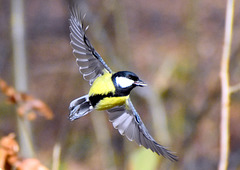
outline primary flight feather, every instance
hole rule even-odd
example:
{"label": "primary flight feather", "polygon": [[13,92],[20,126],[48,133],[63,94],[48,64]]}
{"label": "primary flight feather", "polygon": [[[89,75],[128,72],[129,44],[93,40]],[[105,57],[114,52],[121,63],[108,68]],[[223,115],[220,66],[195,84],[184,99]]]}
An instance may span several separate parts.
{"label": "primary flight feather", "polygon": [[69,119],[73,121],[89,113],[93,110],[107,110],[109,118],[113,125],[118,130],[121,135],[125,135],[130,141],[134,140],[138,144],[150,149],[154,152],[167,158],[173,161],[177,161],[177,156],[174,155],[163,146],[157,143],[149,133],[142,121],[139,115],[135,109],[129,97],[130,91],[137,86],[142,87],[146,85],[136,74],[128,71],[121,71],[114,73],[112,71],[103,60],[102,58],[94,48],[86,36],[85,32],[88,27],[84,28],[81,17],[78,6],[74,5],[70,8],[70,37],[71,41],[70,43],[73,49],[73,53],[76,58],[80,73],[82,74],[84,79],[88,81],[91,86],[88,94],[74,100],[70,103],[69,110],[70,110]]}

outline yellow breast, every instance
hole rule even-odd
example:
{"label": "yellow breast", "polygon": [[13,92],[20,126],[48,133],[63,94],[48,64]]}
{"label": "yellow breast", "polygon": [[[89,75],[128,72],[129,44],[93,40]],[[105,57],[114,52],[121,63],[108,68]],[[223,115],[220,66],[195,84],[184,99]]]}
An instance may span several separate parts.
{"label": "yellow breast", "polygon": [[89,96],[96,94],[108,94],[110,92],[114,93],[115,92],[115,88],[111,78],[112,74],[108,73],[105,73],[105,74],[97,78],[96,79],[93,83],[89,91]]}
{"label": "yellow breast", "polygon": [[119,106],[125,104],[126,100],[130,97],[128,96],[123,96],[119,97],[107,97],[101,100],[100,101],[96,106],[96,108],[95,106],[96,110],[106,110],[112,108],[116,106]]}

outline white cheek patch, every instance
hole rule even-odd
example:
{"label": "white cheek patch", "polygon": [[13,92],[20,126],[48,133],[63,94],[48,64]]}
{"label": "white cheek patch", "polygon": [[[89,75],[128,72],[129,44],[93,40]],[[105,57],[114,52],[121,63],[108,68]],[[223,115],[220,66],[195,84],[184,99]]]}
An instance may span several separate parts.
{"label": "white cheek patch", "polygon": [[117,83],[120,87],[124,88],[132,86],[132,85],[134,82],[134,81],[125,77],[116,77],[116,85]]}

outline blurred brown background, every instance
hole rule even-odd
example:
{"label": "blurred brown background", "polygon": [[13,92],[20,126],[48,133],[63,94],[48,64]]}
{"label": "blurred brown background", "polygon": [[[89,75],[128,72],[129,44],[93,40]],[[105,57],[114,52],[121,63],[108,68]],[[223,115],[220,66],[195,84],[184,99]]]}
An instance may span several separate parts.
{"label": "blurred brown background", "polygon": [[[46,102],[53,111],[55,117],[50,121],[40,117],[31,122],[32,126],[34,151],[36,156],[42,163],[51,168],[53,160],[53,149],[57,142],[61,147],[60,164],[60,169],[135,169],[144,168],[145,164],[150,169],[185,169],[189,170],[216,169],[219,157],[220,85],[219,76],[224,30],[226,1],[206,0],[161,0],[138,1],[128,0],[97,0],[81,1],[82,10],[86,15],[85,24],[90,25],[87,34],[94,47],[113,70],[127,70],[135,72],[150,85],[146,88],[136,89],[132,96],[133,102],[141,117],[155,139],[178,155],[180,161],[173,163],[160,157],[156,154],[137,146],[134,142],[130,142],[119,134],[107,120],[107,114],[103,112],[94,112],[74,122],[68,121],[68,108],[70,101],[87,93],[90,85],[80,75],[69,43],[68,2],[63,0],[58,1],[24,0],[24,7],[27,61],[28,93]],[[14,85],[11,32],[11,2],[4,0],[0,2],[0,75],[9,85]],[[240,96],[238,92],[232,95],[231,110],[231,147],[229,169],[240,169],[240,104]],[[230,68],[231,84],[240,83],[240,2],[236,0],[232,48]],[[0,95],[0,137],[12,132],[17,132],[15,108],[6,103],[5,95]]]}

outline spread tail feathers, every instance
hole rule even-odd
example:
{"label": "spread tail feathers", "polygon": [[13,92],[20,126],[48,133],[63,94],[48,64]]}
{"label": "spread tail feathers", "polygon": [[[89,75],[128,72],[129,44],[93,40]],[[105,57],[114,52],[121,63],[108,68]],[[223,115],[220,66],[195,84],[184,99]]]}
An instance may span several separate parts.
{"label": "spread tail feathers", "polygon": [[90,112],[94,109],[89,100],[89,96],[88,95],[84,95],[86,96],[83,96],[74,100],[70,103],[69,110],[70,111],[69,115],[69,119],[72,121],[81,117],[84,116]]}

